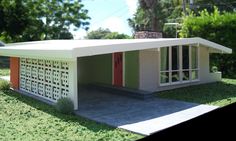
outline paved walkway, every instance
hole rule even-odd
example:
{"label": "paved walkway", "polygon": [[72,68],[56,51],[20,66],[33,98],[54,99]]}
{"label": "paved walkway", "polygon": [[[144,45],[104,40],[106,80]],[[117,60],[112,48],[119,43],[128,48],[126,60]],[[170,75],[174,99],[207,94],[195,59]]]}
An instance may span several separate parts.
{"label": "paved walkway", "polygon": [[79,109],[76,114],[98,122],[105,123],[112,126],[128,130],[137,133],[144,135],[149,135],[153,133],[175,125],[193,118],[213,110],[217,108],[216,106],[202,105],[180,101],[155,98],[145,100],[141,100],[127,97],[100,92],[92,90],[85,90],[80,92],[79,97]]}

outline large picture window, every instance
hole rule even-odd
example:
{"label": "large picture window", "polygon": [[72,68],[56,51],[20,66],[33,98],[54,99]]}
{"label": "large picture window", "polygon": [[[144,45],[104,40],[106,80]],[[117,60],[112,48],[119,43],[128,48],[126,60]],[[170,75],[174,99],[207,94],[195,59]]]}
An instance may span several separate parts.
{"label": "large picture window", "polygon": [[161,85],[177,84],[179,83],[190,82],[196,80],[198,80],[199,67],[198,57],[199,51],[198,47],[194,46],[173,46],[171,47],[164,47],[160,49],[160,81]]}

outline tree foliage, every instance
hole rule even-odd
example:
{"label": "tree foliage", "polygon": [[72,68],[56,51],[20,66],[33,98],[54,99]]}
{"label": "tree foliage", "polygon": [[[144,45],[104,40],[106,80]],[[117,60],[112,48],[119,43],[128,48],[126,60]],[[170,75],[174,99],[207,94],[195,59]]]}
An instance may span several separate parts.
{"label": "tree foliage", "polygon": [[[139,0],[139,5],[136,12],[132,18],[128,19],[129,26],[134,30],[132,31],[140,31],[144,30],[149,31],[159,31],[159,32],[163,31],[164,22],[165,23],[169,21],[167,20],[175,19],[181,17],[182,8],[180,0],[151,0],[151,2],[148,0]],[[170,21],[173,22],[177,22],[175,21]]]}
{"label": "tree foliage", "polygon": [[[184,0],[139,0],[139,5],[136,12],[132,18],[128,19],[129,26],[133,29],[134,33],[136,31],[140,31],[144,30],[149,31],[163,31],[164,38],[165,37],[175,37],[175,28],[173,24],[173,26],[165,25],[165,23],[182,23],[183,10]],[[192,2],[191,4],[189,0],[185,0],[186,2],[186,9],[189,9],[197,14],[198,14],[198,11],[202,11],[202,10],[206,9],[211,12],[215,11],[214,10],[213,6],[215,6],[219,7],[219,11],[226,11],[231,12],[236,11],[236,4],[235,0],[193,0],[193,4]],[[157,22],[156,27],[152,27],[154,26],[153,22]]]}
{"label": "tree foliage", "polygon": [[108,29],[99,28],[99,29],[89,32],[85,38],[88,39],[130,39],[131,37],[125,34],[121,34],[117,32],[112,32]]}
{"label": "tree foliage", "polygon": [[1,32],[0,38],[8,42],[40,40],[51,39],[69,39],[73,37],[69,30],[76,30],[79,28],[83,28],[88,31],[88,27],[89,23],[86,20],[90,19],[87,14],[89,10],[83,9],[84,5],[82,5],[80,0],[0,0],[0,17],[1,15],[0,24],[0,34]]}
{"label": "tree foliage", "polygon": [[210,13],[206,10],[200,11],[198,16],[192,12],[187,16],[184,18],[182,28],[180,34],[181,37],[201,37],[228,47],[232,48],[233,52],[233,54],[225,55],[221,55],[217,54],[211,55],[211,66],[215,65],[216,66],[218,67],[220,71],[222,71],[224,77],[231,77],[236,78],[236,45],[236,13],[220,12],[216,7],[214,11],[215,12],[211,13]]}
{"label": "tree foliage", "polygon": [[189,7],[189,8],[197,14],[199,10],[200,11],[201,11],[205,9],[206,9],[210,12],[213,12],[214,10],[214,6],[218,7],[218,10],[221,11],[234,12],[236,9],[236,1],[234,0],[206,0],[208,1],[204,0],[194,0],[194,4]]}
{"label": "tree foliage", "polygon": [[12,1],[5,0],[1,0],[0,3],[0,29],[1,37],[0,39],[2,39],[6,41],[10,41],[11,40],[10,38],[14,36],[22,34],[22,33],[27,27],[30,24],[31,18],[29,14],[29,10],[26,5],[23,4],[22,1],[18,0]]}
{"label": "tree foliage", "polygon": [[100,28],[99,29],[91,31],[88,33],[87,34],[85,37],[87,39],[104,39],[104,37],[108,34],[112,32],[108,29],[104,29]]}

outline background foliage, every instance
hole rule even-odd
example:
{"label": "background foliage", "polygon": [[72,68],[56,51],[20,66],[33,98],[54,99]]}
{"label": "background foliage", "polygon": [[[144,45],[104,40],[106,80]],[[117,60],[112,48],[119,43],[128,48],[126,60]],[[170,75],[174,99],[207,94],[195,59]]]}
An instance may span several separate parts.
{"label": "background foliage", "polygon": [[180,32],[180,36],[183,37],[199,37],[218,43],[230,48],[234,51],[232,54],[214,54],[210,56],[210,60],[211,66],[217,66],[219,70],[223,73],[223,77],[227,77],[236,78],[236,24],[236,13],[221,12],[215,7],[214,13],[210,13],[206,10],[200,11],[198,16],[192,12],[188,16],[184,17],[183,22],[182,28]]}
{"label": "background foliage", "polygon": [[[236,10],[236,1],[234,0],[192,0],[193,3],[190,3],[190,0],[141,0],[137,1],[139,2],[138,8],[134,16],[127,20],[130,26],[133,30],[133,32],[145,30],[146,31],[156,31],[163,32],[163,36],[169,38],[171,37],[175,37],[175,25],[165,25],[165,23],[182,23],[182,19],[183,15],[188,14],[186,9],[189,9],[195,13],[197,16],[200,10],[201,11],[205,9],[207,9],[210,13],[214,11],[214,6],[217,6],[219,9],[219,11],[235,12]],[[156,20],[157,24],[153,24],[153,20]],[[184,11],[184,4],[186,8]],[[152,5],[154,6],[149,6]]]}
{"label": "background foliage", "polygon": [[91,31],[88,33],[87,34],[85,38],[88,39],[130,39],[131,37],[125,34],[121,34],[117,32],[112,32],[108,29],[99,28],[99,29]]}
{"label": "background foliage", "polygon": [[83,28],[88,31],[88,26],[90,22],[86,21],[90,19],[87,14],[89,10],[83,9],[84,5],[82,5],[80,0],[0,0],[0,40],[7,42],[32,41],[36,40],[57,39],[72,39],[73,35],[70,33],[70,29],[75,30],[79,28]]}

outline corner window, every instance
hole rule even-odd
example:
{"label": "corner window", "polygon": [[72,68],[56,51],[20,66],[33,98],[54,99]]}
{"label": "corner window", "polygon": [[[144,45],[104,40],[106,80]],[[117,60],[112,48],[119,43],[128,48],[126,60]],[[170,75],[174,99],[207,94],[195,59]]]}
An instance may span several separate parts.
{"label": "corner window", "polygon": [[198,64],[198,56],[199,52],[198,47],[194,46],[189,46],[185,45],[187,46],[180,46],[164,47],[160,49],[160,76],[160,81],[161,85],[168,84],[166,85],[172,84],[176,84],[184,82],[188,82],[196,80],[198,80],[198,75],[199,71]]}

